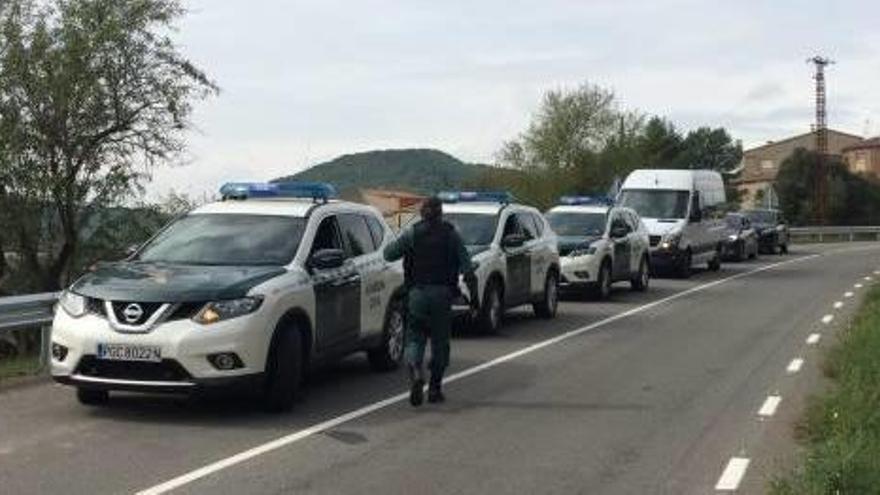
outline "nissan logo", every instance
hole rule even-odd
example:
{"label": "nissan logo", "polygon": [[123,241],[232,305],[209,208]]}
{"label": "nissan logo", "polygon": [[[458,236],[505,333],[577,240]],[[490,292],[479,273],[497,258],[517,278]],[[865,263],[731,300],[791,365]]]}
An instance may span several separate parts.
{"label": "nissan logo", "polygon": [[138,322],[144,314],[143,308],[139,304],[135,303],[131,303],[123,309],[123,316],[127,322],[132,324]]}

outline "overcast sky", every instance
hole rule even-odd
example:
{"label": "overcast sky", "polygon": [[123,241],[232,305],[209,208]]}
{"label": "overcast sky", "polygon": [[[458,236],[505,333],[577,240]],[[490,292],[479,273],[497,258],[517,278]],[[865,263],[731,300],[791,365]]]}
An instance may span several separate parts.
{"label": "overcast sky", "polygon": [[188,0],[189,15],[180,23],[177,38],[183,50],[222,86],[222,94],[198,105],[187,166],[155,171],[150,196],[164,195],[169,189],[195,194],[215,190],[224,180],[266,180],[342,154],[379,148],[436,147],[467,161],[490,162],[503,140],[516,136],[527,124],[544,91],[588,81],[614,90],[624,107],[669,117],[682,130],[704,125],[725,127],[747,146],[809,130],[814,115],[812,69],[804,60],[819,52],[839,62],[828,70],[829,127],[859,134],[880,132],[880,1],[800,0],[751,1],[631,0],[530,1],[380,0]]}

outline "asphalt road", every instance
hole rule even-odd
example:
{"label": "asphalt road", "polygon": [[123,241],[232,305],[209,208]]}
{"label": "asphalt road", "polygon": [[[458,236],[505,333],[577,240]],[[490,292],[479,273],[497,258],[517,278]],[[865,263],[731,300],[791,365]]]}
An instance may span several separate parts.
{"label": "asphalt road", "polygon": [[[654,280],[648,293],[633,293],[620,285],[609,303],[565,301],[556,320],[536,320],[527,311],[515,312],[499,336],[461,336],[453,342],[453,366],[447,404],[414,410],[403,400],[404,374],[372,374],[361,355],[316,373],[307,396],[290,415],[272,416],[236,399],[190,404],[164,398],[116,395],[109,406],[93,410],[78,405],[72,390],[45,382],[0,393],[0,490],[3,494],[183,493],[237,494],[324,493],[716,493],[716,488],[737,487],[739,493],[762,493],[770,476],[792,456],[791,428],[806,395],[820,385],[819,349],[830,343],[880,269],[880,245],[800,246],[789,256],[764,256],[756,262],[726,264],[720,273],[699,272],[691,280]],[[791,361],[804,359],[797,371]]]}

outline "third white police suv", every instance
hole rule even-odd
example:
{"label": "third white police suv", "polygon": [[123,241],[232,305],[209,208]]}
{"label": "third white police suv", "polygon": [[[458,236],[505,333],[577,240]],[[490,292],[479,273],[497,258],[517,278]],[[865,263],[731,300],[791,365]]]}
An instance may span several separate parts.
{"label": "third white police suv", "polygon": [[671,268],[682,278],[689,278],[693,266],[705,262],[710,270],[718,270],[720,266],[725,227],[720,210],[726,201],[723,180],[718,172],[707,170],[681,170],[643,169],[633,171],[623,183],[616,204],[631,208],[637,212],[647,227],[650,239],[652,268]]}
{"label": "third white police suv", "polygon": [[203,206],[174,221],[125,261],[101,264],[73,284],[61,297],[52,328],[52,376],[59,382],[76,386],[81,403],[103,404],[112,390],[193,394],[210,388],[239,385],[260,393],[266,407],[275,411],[290,408],[310,364],[363,350],[376,370],[394,369],[401,360],[403,344],[402,271],[399,264],[385,263],[381,251],[393,234],[375,208],[333,199],[333,186],[317,183],[236,183],[221,188],[225,200]]}
{"label": "third white police suv", "polygon": [[[558,301],[559,261],[556,236],[538,209],[513,202],[509,193],[475,192],[447,192],[439,195],[444,204],[444,219],[455,226],[473,259],[478,265],[477,272],[479,297],[481,302],[479,314],[473,315],[479,328],[488,332],[496,331],[501,324],[505,309],[530,304],[537,315],[547,318],[555,317]],[[460,312],[468,310],[468,305],[460,300],[453,309]],[[461,284],[463,294],[470,297],[465,286]]]}
{"label": "third white police suv", "polygon": [[629,281],[633,290],[644,291],[648,288],[650,268],[648,232],[636,212],[630,208],[615,207],[609,198],[584,196],[568,196],[560,199],[560,204],[547,212],[546,217],[554,231],[559,237],[559,250],[562,275],[561,287],[566,290],[589,290],[600,300],[610,296],[612,283],[618,281]]}

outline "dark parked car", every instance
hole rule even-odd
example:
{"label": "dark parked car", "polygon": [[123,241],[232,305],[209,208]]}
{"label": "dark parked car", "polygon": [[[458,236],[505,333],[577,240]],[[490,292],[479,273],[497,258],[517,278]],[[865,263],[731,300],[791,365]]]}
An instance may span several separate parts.
{"label": "dark parked car", "polygon": [[741,213],[729,213],[724,217],[725,225],[725,229],[723,257],[728,260],[744,261],[746,258],[753,259],[758,255],[759,249],[758,236],[748,217]]}
{"label": "dark parked car", "polygon": [[783,254],[788,252],[788,246],[790,238],[788,225],[782,214],[779,210],[771,209],[753,209],[744,212],[757,232],[760,250],[764,252],[773,254],[778,253]]}

